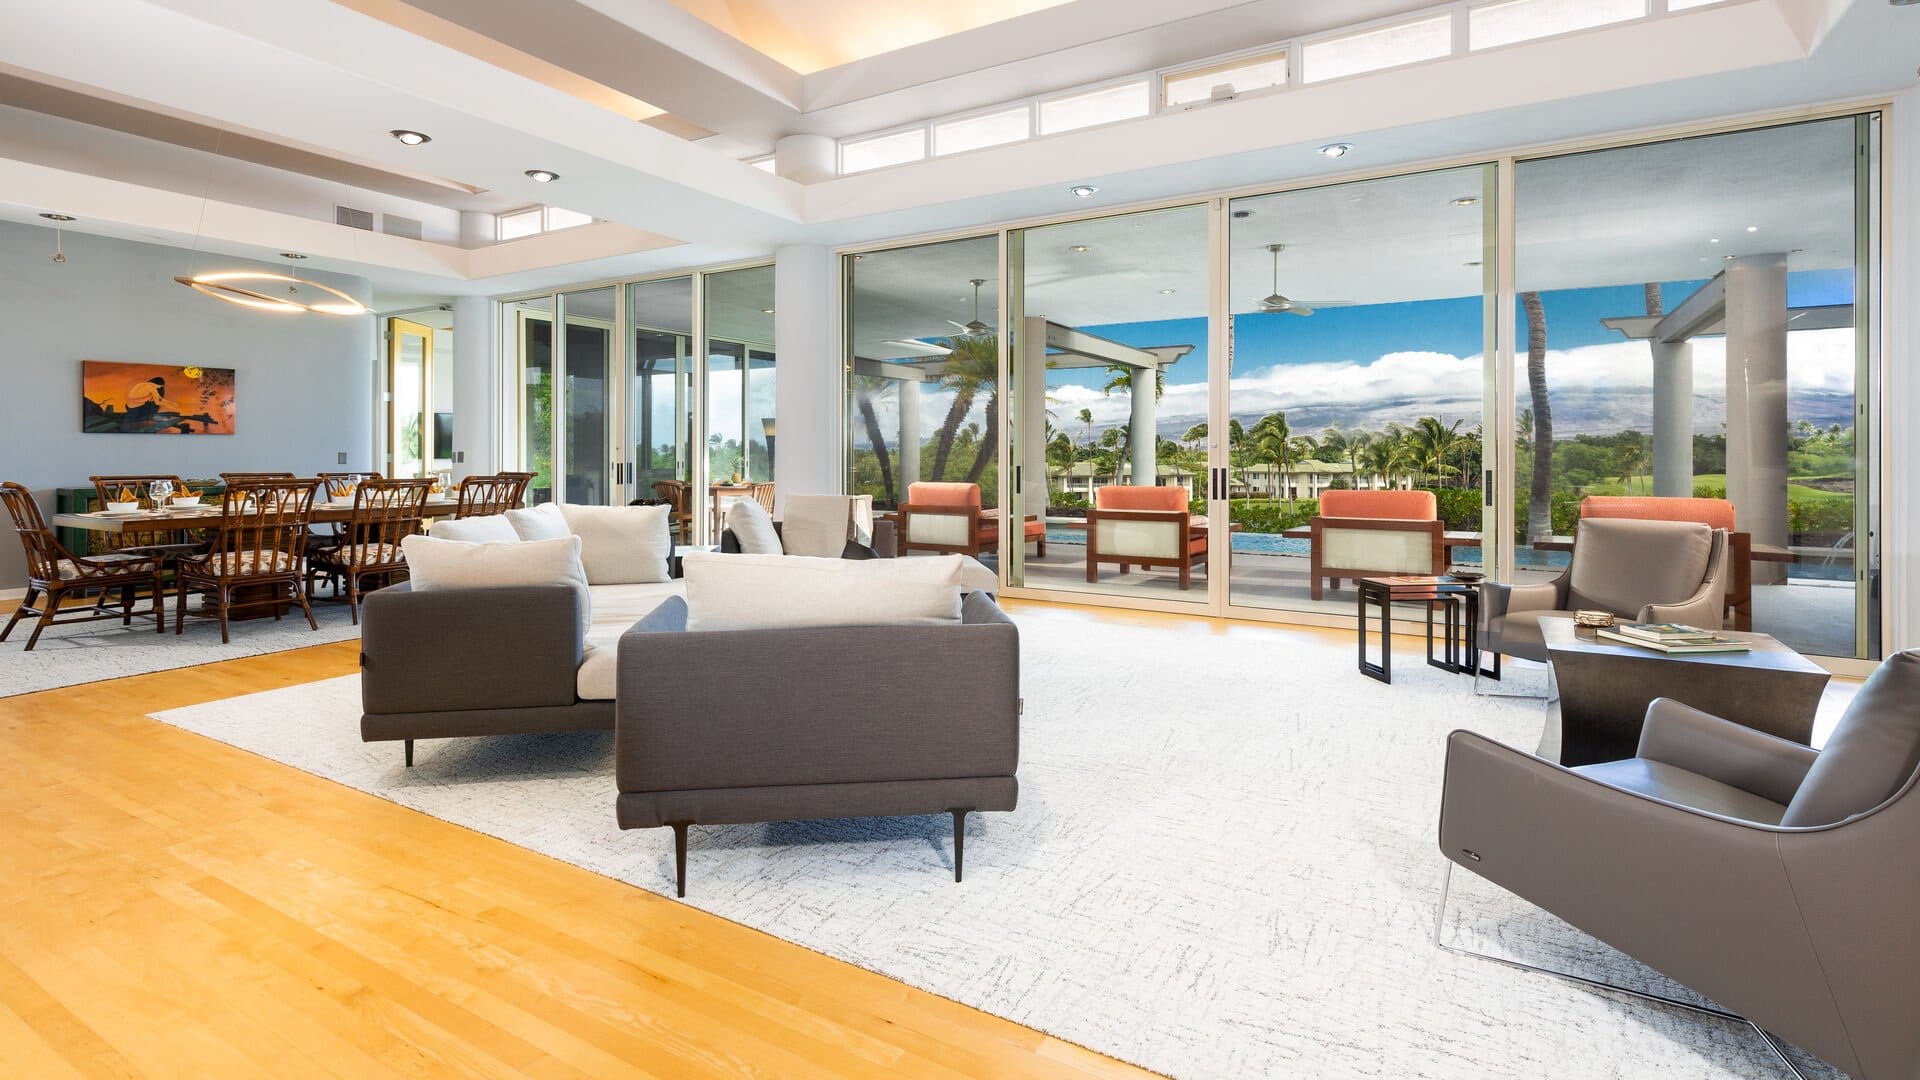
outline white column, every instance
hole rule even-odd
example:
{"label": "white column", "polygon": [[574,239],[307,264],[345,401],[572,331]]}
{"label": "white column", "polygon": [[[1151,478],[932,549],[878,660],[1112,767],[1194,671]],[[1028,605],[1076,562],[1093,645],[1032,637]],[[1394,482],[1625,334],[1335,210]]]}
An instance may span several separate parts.
{"label": "white column", "polygon": [[1690,497],[1693,493],[1693,359],[1691,343],[1652,341],[1653,395],[1653,494],[1665,497]]}
{"label": "white column", "polygon": [[834,178],[837,174],[837,144],[831,137],[813,134],[795,134],[777,140],[774,158],[775,174],[800,183],[813,183]]}
{"label": "white column", "polygon": [[502,366],[497,337],[498,317],[495,303],[485,296],[456,297],[452,302],[453,344],[453,421],[455,461],[451,468],[456,478],[499,471],[503,466],[500,451],[500,433],[504,419],[499,404],[502,397]]}
{"label": "white column", "polygon": [[781,509],[788,495],[838,493],[844,490],[842,470],[844,362],[839,349],[839,293],[835,255],[825,246],[797,245],[775,250],[776,413],[780,448],[775,461],[776,495]]}
{"label": "white column", "polygon": [[920,477],[922,435],[921,426],[922,385],[918,379],[904,379],[897,382],[897,404],[899,411],[898,456],[895,481],[899,501],[906,502],[909,485],[919,481]]}
{"label": "white column", "polygon": [[[1741,257],[1728,261],[1726,284],[1726,344],[1728,433],[1728,495],[1733,500],[1738,528],[1751,533],[1754,543],[1784,546],[1788,541],[1787,494],[1787,358],[1786,255],[1776,253]],[[1777,584],[1785,581],[1785,564],[1755,562],[1754,584]]]}
{"label": "white column", "polygon": [[[1020,356],[1013,357],[1018,415],[1015,422],[1017,456],[1010,455],[1006,460],[1017,461],[1021,472],[1021,514],[1045,515],[1049,499],[1045,440],[1046,335],[1047,319],[1042,316],[1029,316],[1023,320],[1020,338]],[[1002,479],[1002,505],[1010,505],[1011,483]]]}
{"label": "white column", "polygon": [[1152,486],[1157,482],[1157,403],[1156,398],[1157,368],[1134,368],[1132,375],[1130,430],[1131,477],[1133,485]]}

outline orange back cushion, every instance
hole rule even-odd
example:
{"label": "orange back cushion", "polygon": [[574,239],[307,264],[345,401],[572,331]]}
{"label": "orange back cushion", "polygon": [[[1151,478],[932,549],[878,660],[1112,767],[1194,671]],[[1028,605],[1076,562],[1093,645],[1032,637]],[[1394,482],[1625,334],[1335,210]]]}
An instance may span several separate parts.
{"label": "orange back cushion", "polygon": [[1597,518],[1624,518],[1696,522],[1730,532],[1735,531],[1735,511],[1732,503],[1725,499],[1678,497],[1588,496],[1581,501],[1581,516]]}
{"label": "orange back cushion", "polygon": [[908,487],[908,502],[913,505],[968,507],[978,509],[982,504],[981,486],[977,483],[957,482],[915,482]]}
{"label": "orange back cushion", "polygon": [[1187,488],[1176,486],[1137,486],[1113,485],[1100,487],[1096,494],[1096,506],[1101,509],[1122,510],[1185,510],[1191,505]]}
{"label": "orange back cushion", "polygon": [[1424,490],[1328,490],[1320,496],[1320,515],[1327,517],[1360,518],[1427,521],[1437,519],[1437,503],[1433,492]]}

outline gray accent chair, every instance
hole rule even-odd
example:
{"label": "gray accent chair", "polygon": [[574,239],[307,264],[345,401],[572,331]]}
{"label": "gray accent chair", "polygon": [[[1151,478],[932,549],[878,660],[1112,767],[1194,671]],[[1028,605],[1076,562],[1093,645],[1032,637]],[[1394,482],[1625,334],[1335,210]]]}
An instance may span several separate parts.
{"label": "gray accent chair", "polygon": [[616,734],[617,819],[621,828],[673,828],[677,895],[684,896],[689,825],[950,813],[954,822],[954,880],[961,881],[965,817],[973,811],[1010,811],[1016,806],[1020,703],[1018,631],[989,595],[967,593],[959,624],[859,626],[688,632],[685,600],[668,600],[620,639]]}
{"label": "gray accent chair", "polygon": [[1448,861],[1492,881],[1733,1011],[1702,1009],[1782,1036],[1861,1080],[1911,1080],[1920,1070],[1920,822],[1920,649],[1889,657],[1860,690],[1821,752],[1660,698],[1649,709],[1636,758],[1570,769],[1463,730],[1449,737],[1438,843]]}
{"label": "gray accent chair", "polygon": [[1632,622],[1676,622],[1714,630],[1720,629],[1727,570],[1727,534],[1699,523],[1618,518],[1588,518],[1579,522],[1569,567],[1551,582],[1524,584],[1486,583],[1481,587],[1482,649],[1495,654],[1490,677],[1500,677],[1502,655],[1546,663],[1548,657],[1539,624],[1541,618],[1571,617],[1576,610],[1602,610]]}

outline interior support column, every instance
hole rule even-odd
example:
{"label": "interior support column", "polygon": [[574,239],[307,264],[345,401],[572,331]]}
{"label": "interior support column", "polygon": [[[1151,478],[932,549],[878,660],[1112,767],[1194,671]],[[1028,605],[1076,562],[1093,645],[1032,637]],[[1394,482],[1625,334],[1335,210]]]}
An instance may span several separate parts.
{"label": "interior support column", "polygon": [[775,342],[777,361],[775,388],[776,414],[781,450],[775,458],[776,516],[792,494],[840,493],[844,490],[841,412],[845,390],[844,363],[838,344],[840,305],[836,257],[830,249],[816,244],[781,247],[774,252]]}
{"label": "interior support column", "polygon": [[500,460],[499,439],[503,418],[498,407],[502,381],[497,334],[497,307],[491,299],[481,296],[464,296],[452,300],[452,357],[455,461],[451,468],[456,479],[499,471],[506,463]]}
{"label": "interior support column", "polygon": [[1130,451],[1132,484],[1140,486],[1153,486],[1157,481],[1157,407],[1156,392],[1158,380],[1158,368],[1134,368],[1132,374],[1130,430]]}
{"label": "interior support column", "polygon": [[899,413],[898,458],[896,489],[900,502],[906,502],[908,487],[920,480],[922,438],[921,427],[921,410],[922,388],[918,379],[902,379],[897,382],[897,402]]}
{"label": "interior support column", "polygon": [[[1017,434],[1016,454],[1007,459],[1018,462],[1021,472],[1022,514],[1045,515],[1049,499],[1046,450],[1046,407],[1047,319],[1040,316],[1029,316],[1022,321],[1018,356],[1012,357],[1018,415],[1014,427]],[[1007,506],[1012,484],[1003,484],[1001,502]],[[1010,534],[1017,539],[1022,534],[1016,528]]]}
{"label": "interior support column", "polygon": [[1653,391],[1653,495],[1665,497],[1690,497],[1693,493],[1694,448],[1692,345],[1688,342],[1665,342],[1649,341],[1652,354]]}
{"label": "interior support column", "polygon": [[[1787,258],[1782,252],[1738,257],[1728,262],[1726,276],[1726,343],[1728,434],[1727,461],[1728,496],[1734,503],[1738,527],[1750,533],[1755,544],[1786,546],[1789,539],[1787,500],[1788,401],[1786,343],[1788,312],[1786,293]],[[1785,581],[1785,564],[1755,562],[1754,584],[1778,584]]]}

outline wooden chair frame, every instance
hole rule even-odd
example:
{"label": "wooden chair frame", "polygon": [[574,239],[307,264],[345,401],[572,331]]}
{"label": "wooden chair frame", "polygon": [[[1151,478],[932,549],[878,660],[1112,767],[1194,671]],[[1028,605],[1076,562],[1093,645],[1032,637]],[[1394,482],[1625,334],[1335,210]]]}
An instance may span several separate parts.
{"label": "wooden chair frame", "polygon": [[[1099,564],[1106,562],[1117,563],[1121,573],[1128,573],[1135,564],[1145,568],[1164,568],[1177,570],[1180,590],[1190,590],[1192,569],[1196,563],[1204,567],[1207,558],[1206,531],[1193,525],[1193,515],[1188,510],[1132,510],[1090,508],[1087,514],[1087,542],[1086,573],[1088,583],[1098,582]],[[1159,557],[1131,554],[1103,553],[1099,547],[1098,521],[1103,520],[1178,523],[1182,554],[1174,557]],[[1196,551],[1194,540],[1204,541]]]}
{"label": "wooden chair frame", "polygon": [[688,481],[675,479],[657,481],[652,484],[652,490],[657,498],[671,507],[669,518],[670,530],[677,542],[690,542],[691,523],[693,519],[691,508],[692,484]]}
{"label": "wooden chair frame", "polygon": [[[96,557],[77,555],[63,546],[48,525],[29,489],[14,482],[0,483],[0,502],[5,505],[25,549],[28,569],[28,589],[0,633],[3,642],[24,617],[37,619],[24,651],[32,651],[46,627],[57,623],[77,623],[119,618],[124,626],[130,626],[139,587],[150,589],[157,632],[165,632],[164,594],[158,556],[117,553]],[[70,594],[85,595],[98,589],[99,594],[93,606],[62,611],[63,600]],[[108,597],[118,594],[118,604],[108,604]]]}
{"label": "wooden chair frame", "polygon": [[433,483],[431,479],[376,479],[363,482],[356,491],[352,516],[344,525],[342,543],[310,552],[305,595],[313,599],[315,582],[324,579],[330,581],[337,600],[343,580],[352,621],[356,624],[364,579],[405,573],[406,565],[400,544],[406,537],[422,531],[425,504]]}
{"label": "wooden chair frame", "polygon": [[455,519],[498,514],[522,506],[526,489],[534,474],[523,472],[501,472],[490,475],[474,475],[463,478],[457,486]]}
{"label": "wooden chair frame", "polygon": [[[916,550],[942,554],[960,554],[975,556],[996,552],[998,543],[998,534],[988,540],[985,508],[948,504],[915,504],[902,502],[895,509],[899,555],[904,556]],[[931,517],[968,517],[967,527],[968,543],[964,545],[944,544],[912,540],[911,520],[914,516]],[[1029,542],[1025,537],[1026,524],[1039,520],[1037,515],[1029,515],[1020,523],[1022,532],[1021,544],[1032,542],[1036,544],[1036,557],[1044,557],[1046,553],[1045,533]],[[1004,527],[1005,521],[996,521],[997,526]]]}
{"label": "wooden chair frame", "polygon": [[[204,539],[197,536],[198,530],[168,529],[124,529],[120,531],[100,534],[108,550],[156,554],[166,563],[185,555],[196,553],[204,546]],[[98,501],[103,508],[119,490],[130,488],[135,491],[137,500],[144,508],[155,508],[146,487],[154,481],[163,480],[173,483],[175,494],[183,493],[187,484],[180,476],[169,474],[90,475]]]}
{"label": "wooden chair frame", "polygon": [[1446,573],[1450,546],[1445,542],[1445,523],[1436,519],[1423,520],[1409,519],[1324,517],[1316,516],[1310,520],[1310,595],[1313,600],[1321,600],[1323,579],[1338,589],[1342,579],[1410,574],[1417,571],[1350,566],[1337,566],[1327,562],[1324,530],[1355,531],[1390,531],[1428,534],[1431,541],[1431,575]]}
{"label": "wooden chair frame", "polygon": [[230,481],[213,543],[207,554],[180,562],[176,571],[176,634],[183,633],[189,592],[200,592],[214,608],[213,616],[220,624],[223,645],[229,641],[229,617],[232,610],[269,606],[277,622],[291,603],[300,605],[312,629],[318,629],[303,586],[306,540],[314,498],[320,484],[318,477]]}

